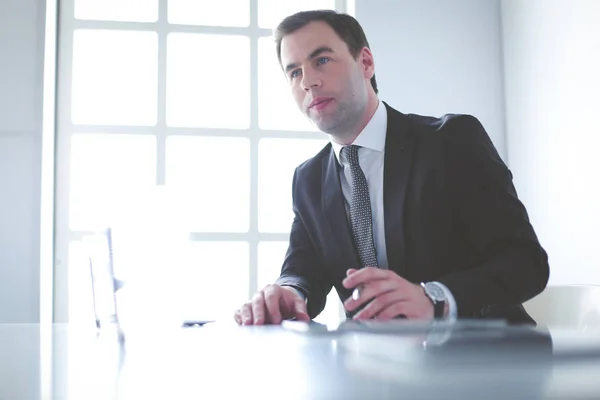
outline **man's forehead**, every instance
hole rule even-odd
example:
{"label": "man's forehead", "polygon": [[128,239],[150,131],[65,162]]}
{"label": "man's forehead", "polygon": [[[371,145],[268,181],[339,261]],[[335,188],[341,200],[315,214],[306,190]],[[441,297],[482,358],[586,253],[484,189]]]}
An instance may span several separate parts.
{"label": "man's forehead", "polygon": [[327,48],[331,49],[335,52],[339,52],[343,47],[344,43],[330,26],[323,22],[322,21],[312,22],[300,29],[283,37],[281,44],[281,55],[282,61],[293,62],[298,62],[310,56],[310,54],[319,48]]}

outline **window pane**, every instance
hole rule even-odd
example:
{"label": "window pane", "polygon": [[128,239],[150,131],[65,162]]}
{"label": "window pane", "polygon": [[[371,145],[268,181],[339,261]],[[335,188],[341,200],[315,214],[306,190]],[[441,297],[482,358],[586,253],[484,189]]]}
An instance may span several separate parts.
{"label": "window pane", "polygon": [[250,144],[247,138],[174,136],[167,138],[166,155],[166,184],[168,188],[176,190],[187,198],[190,207],[186,210],[189,220],[190,230],[197,232],[247,232],[249,228],[250,169]]}
{"label": "window pane", "polygon": [[[125,283],[117,298],[119,315],[124,327],[146,327],[149,320],[156,319],[169,326],[180,326],[183,319],[201,317],[201,310],[189,295],[196,293],[192,287],[196,286],[198,290],[203,290],[202,285],[196,282],[196,270],[200,267],[216,267],[216,264],[205,264],[195,257],[193,244],[189,239],[189,233],[177,223],[182,217],[178,210],[173,208],[178,199],[173,203],[160,195],[158,201],[150,201],[150,205],[142,204],[139,210],[133,210],[134,217],[128,219],[128,224],[122,224],[113,231],[113,247],[115,271],[118,278],[122,279]],[[196,314],[185,316],[188,305],[196,307]],[[217,284],[224,281],[212,281]]]}
{"label": "window pane", "polygon": [[[279,277],[281,269],[288,246],[288,242],[261,242],[258,246],[258,284],[257,288],[261,289],[268,284],[273,282]],[[335,289],[332,289],[327,298],[326,307],[314,320],[321,323],[328,324],[335,324],[340,322],[341,303]]]}
{"label": "window pane", "polygon": [[86,30],[76,30],[74,34],[73,53],[73,70],[71,116],[74,124],[124,125],[137,125],[148,126],[157,124],[157,34],[152,32]]}
{"label": "window pane", "polygon": [[245,36],[173,33],[168,35],[167,96],[167,124],[171,126],[186,127],[205,127],[239,129],[248,129],[250,119],[250,71],[249,38]]}
{"label": "window pane", "polygon": [[275,28],[283,18],[300,11],[319,9],[335,9],[335,0],[289,0],[285,1],[279,0],[258,0],[258,23],[261,28]]}
{"label": "window pane", "polygon": [[292,205],[292,179],[295,168],[303,162],[315,155],[327,144],[328,140],[312,139],[287,139],[265,138],[259,141],[258,205],[259,228],[260,232],[289,232],[293,218]]}
{"label": "window pane", "polygon": [[112,229],[112,236],[114,271],[118,278],[128,282],[155,277],[159,280],[163,279],[165,265],[171,273],[188,258],[183,254],[185,250],[181,246],[187,246],[189,239],[189,232],[187,217],[185,210],[186,199],[181,194],[171,190],[165,186],[158,185],[145,190],[141,190],[129,195],[121,201],[111,225]]}
{"label": "window pane", "polygon": [[249,26],[250,14],[250,7],[249,0],[222,0],[210,2],[209,1],[187,0],[168,0],[168,19],[170,23],[175,24],[203,25],[216,26],[226,26],[245,27]]}
{"label": "window pane", "polygon": [[272,38],[268,37],[259,38],[258,49],[259,53],[258,58],[258,121],[261,129],[274,130],[307,131],[318,131],[315,125],[305,116],[301,112],[293,100],[289,85],[279,65],[274,44]]}
{"label": "window pane", "polygon": [[156,165],[156,141],[154,136],[146,135],[127,135],[75,134],[71,139],[69,226],[73,230],[95,230],[104,228],[111,222],[117,207],[133,193],[139,190],[147,190],[155,185]]}
{"label": "window pane", "polygon": [[272,284],[280,275],[281,269],[288,246],[288,242],[260,242],[258,246],[258,270],[257,289],[262,289],[268,284]]}
{"label": "window pane", "polygon": [[158,18],[158,0],[75,0],[75,18],[79,19],[94,20],[128,21],[139,22],[156,22]]}
{"label": "window pane", "polygon": [[[185,300],[180,285],[188,280],[189,271],[196,266],[190,260],[190,249],[189,232],[186,227],[185,218],[179,207],[181,200],[176,192],[169,191],[164,185],[155,187],[129,195],[119,201],[118,211],[112,225],[112,249],[115,277],[125,284],[117,293],[117,305],[119,317],[123,328],[138,327],[147,328],[148,320],[160,320],[164,326],[180,326],[183,316],[181,303]],[[89,240],[91,236],[85,236],[84,243]]]}
{"label": "window pane", "polygon": [[192,264],[181,283],[180,289],[185,293],[182,305],[182,310],[185,315],[201,318],[223,318],[227,321],[233,321],[233,312],[249,299],[249,245],[245,242],[194,242],[192,246],[190,258]]}

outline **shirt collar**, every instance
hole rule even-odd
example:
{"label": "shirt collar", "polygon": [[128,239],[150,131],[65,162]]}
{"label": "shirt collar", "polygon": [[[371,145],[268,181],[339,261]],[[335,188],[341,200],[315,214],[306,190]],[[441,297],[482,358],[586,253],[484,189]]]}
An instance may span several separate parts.
{"label": "shirt collar", "polygon": [[[365,127],[352,144],[380,152],[384,152],[387,127],[387,111],[385,106],[379,101],[376,111]],[[340,158],[341,149],[346,146],[333,141],[333,136],[329,135],[337,160],[341,163]]]}

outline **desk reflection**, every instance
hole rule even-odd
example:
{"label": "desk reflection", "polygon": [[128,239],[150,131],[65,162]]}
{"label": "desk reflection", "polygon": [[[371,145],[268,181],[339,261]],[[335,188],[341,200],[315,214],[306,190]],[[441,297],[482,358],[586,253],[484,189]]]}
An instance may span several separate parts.
{"label": "desk reflection", "polygon": [[442,395],[446,398],[525,399],[543,399],[553,370],[552,359],[553,350],[552,339],[549,330],[525,328],[473,330],[434,330],[424,334],[400,335],[354,334],[345,336],[340,340],[346,366],[353,376],[366,377],[371,383],[376,382],[386,387],[385,395],[390,398],[405,395],[413,399],[430,399]]}

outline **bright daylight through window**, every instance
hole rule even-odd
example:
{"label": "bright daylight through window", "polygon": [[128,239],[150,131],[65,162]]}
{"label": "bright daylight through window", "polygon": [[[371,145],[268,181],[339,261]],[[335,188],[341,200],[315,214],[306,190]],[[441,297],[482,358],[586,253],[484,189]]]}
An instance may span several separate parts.
{"label": "bright daylight through window", "polygon": [[[83,239],[92,232],[112,226],[115,271],[134,295],[120,306],[124,314],[162,316],[172,319],[187,316],[210,318],[232,318],[233,310],[249,298],[254,291],[275,280],[279,275],[292,222],[291,181],[295,167],[318,152],[328,140],[297,110],[276,59],[271,31],[284,16],[301,10],[323,8],[346,10],[346,0],[63,0],[60,10],[58,81],[55,318],[59,321],[85,322],[91,319],[92,301],[89,272]],[[333,289],[324,312],[316,319],[322,322],[336,322],[343,314],[337,295]]]}

